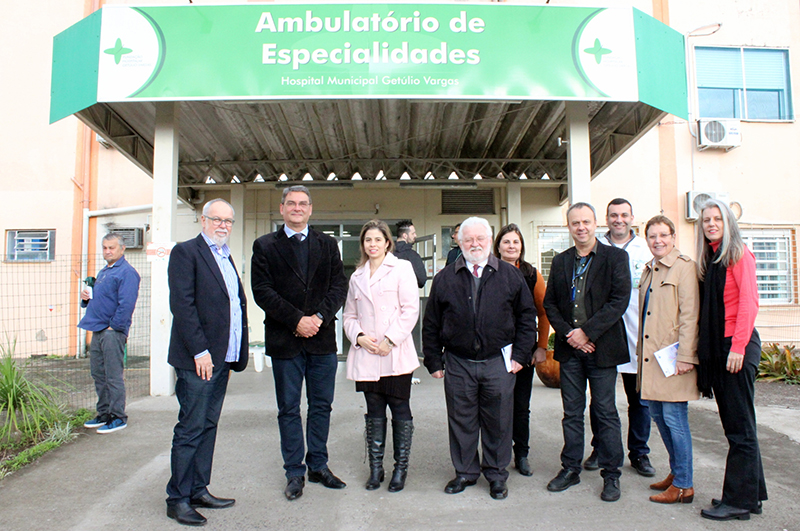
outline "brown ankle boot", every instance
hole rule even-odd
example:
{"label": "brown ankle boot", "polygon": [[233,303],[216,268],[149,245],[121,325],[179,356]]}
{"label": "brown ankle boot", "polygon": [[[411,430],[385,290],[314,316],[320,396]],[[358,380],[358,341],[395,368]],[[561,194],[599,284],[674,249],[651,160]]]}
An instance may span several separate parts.
{"label": "brown ankle boot", "polygon": [[664,492],[649,497],[650,501],[665,504],[671,504],[680,502],[683,503],[689,503],[693,502],[694,492],[693,488],[682,489],[678,488],[671,484]]}
{"label": "brown ankle boot", "polygon": [[671,472],[665,479],[659,482],[650,485],[650,489],[660,491],[664,491],[668,489],[672,484],[674,476]]}

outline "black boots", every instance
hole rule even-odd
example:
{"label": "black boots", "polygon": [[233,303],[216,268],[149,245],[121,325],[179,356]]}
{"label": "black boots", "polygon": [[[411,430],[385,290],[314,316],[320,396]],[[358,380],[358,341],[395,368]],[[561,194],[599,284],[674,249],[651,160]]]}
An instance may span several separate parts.
{"label": "black boots", "polygon": [[372,418],[365,415],[366,433],[366,442],[368,454],[370,471],[370,476],[365,485],[366,490],[375,490],[379,488],[381,483],[384,479],[384,473],[383,464],[386,436],[386,418]]}
{"label": "black boots", "polygon": [[388,488],[389,492],[399,492],[404,488],[407,475],[412,437],[414,428],[412,420],[393,420],[392,421],[393,438],[394,456],[395,462],[393,474]]}

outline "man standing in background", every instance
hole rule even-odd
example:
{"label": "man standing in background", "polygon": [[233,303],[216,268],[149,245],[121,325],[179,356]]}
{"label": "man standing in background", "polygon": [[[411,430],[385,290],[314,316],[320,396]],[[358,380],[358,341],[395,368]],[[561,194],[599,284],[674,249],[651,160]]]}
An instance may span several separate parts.
{"label": "man standing in background", "polygon": [[419,254],[413,248],[416,238],[416,230],[411,220],[402,220],[396,224],[397,236],[396,248],[393,254],[398,258],[409,261],[412,264],[419,288],[423,288],[427,279],[427,274],[425,266]]}
{"label": "man standing in background", "polygon": [[86,313],[79,323],[78,328],[93,332],[90,350],[90,367],[98,397],[97,406],[97,416],[83,425],[87,428],[97,428],[99,434],[107,434],[127,428],[127,416],[125,412],[124,360],[125,348],[139,289],[140,275],[124,258],[125,247],[123,239],[119,234],[112,232],[105,235],[102,241],[103,256],[107,264],[98,274],[92,288],[85,288],[81,293],[81,306],[87,308]]}

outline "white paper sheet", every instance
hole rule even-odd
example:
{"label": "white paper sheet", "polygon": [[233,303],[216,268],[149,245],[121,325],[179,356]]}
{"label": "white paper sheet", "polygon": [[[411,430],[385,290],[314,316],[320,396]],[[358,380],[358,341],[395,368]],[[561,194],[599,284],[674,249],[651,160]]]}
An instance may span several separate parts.
{"label": "white paper sheet", "polygon": [[511,362],[512,348],[513,344],[509,344],[501,349],[502,355],[508,372],[511,372],[512,368]]}
{"label": "white paper sheet", "polygon": [[654,355],[660,366],[665,376],[669,377],[676,374],[677,371],[676,366],[678,350],[678,342],[675,343],[655,352]]}

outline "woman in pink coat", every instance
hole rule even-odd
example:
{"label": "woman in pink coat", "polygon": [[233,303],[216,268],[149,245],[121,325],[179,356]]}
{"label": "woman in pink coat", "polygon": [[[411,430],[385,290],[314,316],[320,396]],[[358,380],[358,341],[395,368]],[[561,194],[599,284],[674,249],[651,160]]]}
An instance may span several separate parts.
{"label": "woman in pink coat", "polygon": [[356,391],[364,392],[367,408],[365,417],[370,476],[365,486],[368,491],[378,489],[384,478],[383,460],[387,428],[386,407],[391,409],[395,466],[388,490],[393,493],[402,490],[406,480],[413,429],[413,422],[410,407],[410,392],[412,373],[420,365],[411,333],[417,321],[419,312],[419,295],[416,277],[410,262],[398,259],[391,252],[394,246],[390,230],[385,222],[373,219],[364,225],[360,233],[361,255],[359,266],[351,277],[347,299],[343,315],[345,333],[352,343],[347,360],[347,378],[356,381]]}

